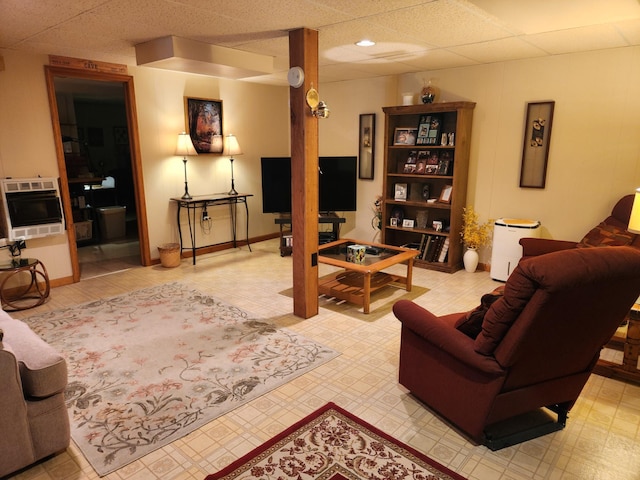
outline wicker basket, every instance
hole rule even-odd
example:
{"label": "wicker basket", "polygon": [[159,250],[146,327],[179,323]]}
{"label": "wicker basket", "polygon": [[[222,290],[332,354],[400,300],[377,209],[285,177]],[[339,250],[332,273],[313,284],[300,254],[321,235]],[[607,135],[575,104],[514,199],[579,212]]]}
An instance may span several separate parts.
{"label": "wicker basket", "polygon": [[171,268],[176,267],[180,265],[181,259],[180,245],[176,243],[167,243],[157,247],[160,255],[160,259],[162,267]]}

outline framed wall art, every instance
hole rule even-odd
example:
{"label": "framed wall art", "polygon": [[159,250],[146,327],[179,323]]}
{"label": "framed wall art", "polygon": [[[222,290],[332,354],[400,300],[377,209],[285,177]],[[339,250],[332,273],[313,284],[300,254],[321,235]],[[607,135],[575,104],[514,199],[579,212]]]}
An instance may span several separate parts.
{"label": "framed wall art", "polygon": [[193,142],[194,147],[198,154],[211,153],[221,154],[223,150],[223,143],[222,139],[223,131],[222,100],[217,100],[198,98],[184,97],[185,105],[185,122],[187,130]]}
{"label": "framed wall art", "polygon": [[544,188],[546,183],[546,175],[552,124],[555,101],[545,101],[543,102],[531,102],[527,104],[520,178],[520,188]]}
{"label": "framed wall art", "polygon": [[361,114],[359,122],[359,179],[373,179],[374,177],[375,134],[375,116],[374,112],[369,114]]}

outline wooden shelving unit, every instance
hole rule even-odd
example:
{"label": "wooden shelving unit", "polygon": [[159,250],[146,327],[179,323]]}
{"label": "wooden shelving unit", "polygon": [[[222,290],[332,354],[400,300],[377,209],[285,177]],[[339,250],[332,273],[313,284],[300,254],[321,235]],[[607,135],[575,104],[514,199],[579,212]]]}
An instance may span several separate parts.
{"label": "wooden shelving unit", "polygon": [[[448,238],[448,249],[444,261],[439,261],[440,255],[434,257],[416,258],[415,266],[452,273],[462,267],[462,246],[460,242],[463,209],[466,204],[471,128],[475,102],[450,102],[407,106],[384,107],[385,119],[384,144],[384,166],[382,220],[381,230],[383,243],[393,245],[421,244],[423,239],[436,240],[436,245],[444,245]],[[394,145],[396,129],[417,128],[424,115],[429,115],[438,120],[440,127],[435,145]],[[446,171],[439,174],[405,173],[405,166],[412,151],[448,159],[452,163]],[[414,227],[403,226],[402,221],[395,225],[391,225],[391,219],[399,209],[402,213],[402,219],[414,220]],[[395,200],[396,184],[404,184],[408,186],[407,200]],[[441,145],[441,133],[454,133],[453,145]],[[443,188],[451,186],[449,203],[439,201]],[[427,218],[426,228],[419,228],[416,220],[426,212]],[[432,203],[426,201],[422,194],[425,185],[429,186],[429,198],[437,200]],[[432,229],[433,221],[442,221],[443,231]]]}

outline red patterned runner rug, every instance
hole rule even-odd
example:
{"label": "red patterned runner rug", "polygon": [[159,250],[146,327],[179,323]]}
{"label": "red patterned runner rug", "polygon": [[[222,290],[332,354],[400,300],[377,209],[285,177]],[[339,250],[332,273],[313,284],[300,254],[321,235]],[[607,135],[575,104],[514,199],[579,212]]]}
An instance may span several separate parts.
{"label": "red patterned runner rug", "polygon": [[219,472],[207,476],[205,480],[233,480],[294,478],[315,480],[400,479],[409,478],[425,480],[465,480],[464,478],[409,446],[400,442],[333,403],[329,403],[319,409]]}

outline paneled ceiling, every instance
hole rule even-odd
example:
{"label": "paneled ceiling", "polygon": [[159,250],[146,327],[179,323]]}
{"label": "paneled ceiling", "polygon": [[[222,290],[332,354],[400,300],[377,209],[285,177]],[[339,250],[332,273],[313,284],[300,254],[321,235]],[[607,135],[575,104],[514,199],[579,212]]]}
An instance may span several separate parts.
{"label": "paneled ceiling", "polygon": [[[288,31],[305,26],[319,31],[320,82],[359,79],[585,51],[640,45],[640,0],[253,0],[0,0],[0,48],[19,51],[58,55],[136,65],[135,45],[170,35],[215,45],[274,57],[274,73],[247,79],[272,84],[285,84],[288,67]],[[376,41],[373,47],[356,47],[355,42],[364,38]]]}

